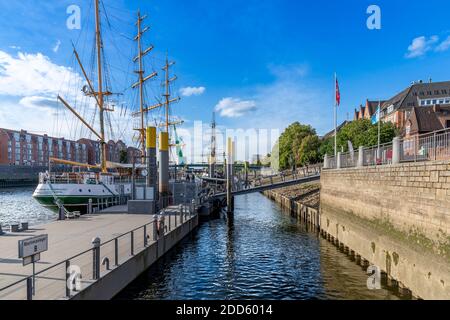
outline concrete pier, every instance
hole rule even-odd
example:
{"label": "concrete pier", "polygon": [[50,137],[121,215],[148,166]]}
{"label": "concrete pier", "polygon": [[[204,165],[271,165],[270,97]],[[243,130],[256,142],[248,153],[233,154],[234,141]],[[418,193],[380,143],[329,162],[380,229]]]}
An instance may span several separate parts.
{"label": "concrete pier", "polygon": [[[31,228],[26,232],[8,233],[0,237],[0,299],[13,300],[22,300],[27,298],[27,279],[32,275],[32,265],[22,267],[22,260],[18,259],[17,242],[37,235],[48,234],[49,250],[41,254],[41,259],[36,265],[36,294],[32,299],[41,300],[70,299],[111,299],[132,281],[198,226],[198,215],[190,207],[168,207],[162,215],[131,215],[119,213],[85,215],[78,219],[54,222]],[[92,240],[98,237],[102,241],[99,250],[99,269],[98,280],[95,274]],[[73,281],[70,290],[66,284],[69,279]],[[15,283],[11,288],[3,289]]]}

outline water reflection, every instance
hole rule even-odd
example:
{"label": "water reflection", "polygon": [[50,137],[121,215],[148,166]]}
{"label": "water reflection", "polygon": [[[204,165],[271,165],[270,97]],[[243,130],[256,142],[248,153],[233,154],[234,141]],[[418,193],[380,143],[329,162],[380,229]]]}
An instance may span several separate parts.
{"label": "water reflection", "polygon": [[255,194],[236,198],[234,219],[223,218],[203,223],[199,229],[120,293],[116,299],[350,299],[398,299],[394,294],[384,289],[373,291],[366,288],[367,276],[363,270],[331,244],[285,213],[274,203],[261,195]]}

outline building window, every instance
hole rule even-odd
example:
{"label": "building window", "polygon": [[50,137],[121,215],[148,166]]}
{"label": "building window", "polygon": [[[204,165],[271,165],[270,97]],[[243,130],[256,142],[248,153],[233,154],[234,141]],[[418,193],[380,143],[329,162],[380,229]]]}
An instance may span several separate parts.
{"label": "building window", "polygon": [[421,100],[420,104],[422,105],[420,106],[425,106],[426,101],[425,100]]}
{"label": "building window", "polygon": [[446,120],[446,128],[450,128],[450,120]]}

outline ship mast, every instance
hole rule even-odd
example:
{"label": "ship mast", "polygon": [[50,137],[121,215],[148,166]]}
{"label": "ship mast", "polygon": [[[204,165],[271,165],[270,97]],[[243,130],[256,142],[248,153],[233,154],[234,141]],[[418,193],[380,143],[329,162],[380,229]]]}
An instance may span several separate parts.
{"label": "ship mast", "polygon": [[142,22],[146,17],[146,15],[142,16],[138,10],[138,16],[137,25],[138,33],[134,40],[137,41],[138,50],[138,54],[133,60],[134,62],[139,61],[139,70],[135,71],[139,76],[139,81],[132,86],[134,88],[139,87],[139,101],[140,109],[139,107],[140,123],[140,127],[134,130],[138,130],[140,135],[141,153],[142,157],[145,157],[146,149],[146,145],[145,141],[146,137],[145,116],[145,112],[148,112],[144,108],[144,83],[148,80],[158,75],[155,71],[147,77],[143,77],[145,72],[143,68],[143,57],[150,52],[154,48],[152,45],[142,52],[142,38],[143,34],[149,30],[149,26],[142,29]]}
{"label": "ship mast", "polygon": [[96,93],[98,97],[98,105],[99,109],[101,145],[101,168],[103,173],[107,172],[106,163],[106,144],[105,139],[104,116],[104,100],[103,89],[102,68],[101,53],[102,47],[101,30],[100,21],[99,4],[99,0],[95,0],[95,14],[96,36],[97,57],[98,73],[98,92]]}
{"label": "ship mast", "polygon": [[165,92],[163,95],[164,99],[165,97],[165,102],[160,105],[164,105],[165,109],[165,129],[168,134],[169,132],[169,126],[174,124],[169,122],[169,108],[171,103],[177,102],[181,99],[179,97],[172,99],[171,100],[170,83],[171,83],[177,80],[177,76],[170,78],[170,67],[174,65],[176,63],[174,62],[169,62],[168,55],[167,53],[166,55],[166,60],[165,67],[164,65],[163,69],[165,72],[165,79],[164,84],[165,88]]}

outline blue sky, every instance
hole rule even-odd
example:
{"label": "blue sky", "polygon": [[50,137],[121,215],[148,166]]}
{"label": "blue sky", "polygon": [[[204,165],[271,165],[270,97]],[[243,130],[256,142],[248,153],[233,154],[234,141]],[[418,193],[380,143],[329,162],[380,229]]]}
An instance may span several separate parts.
{"label": "blue sky", "polygon": [[[281,130],[294,121],[313,125],[320,135],[333,128],[333,73],[337,72],[341,89],[342,104],[339,110],[339,121],[353,117],[353,109],[368,99],[385,99],[404,89],[414,80],[450,80],[447,71],[450,66],[450,26],[448,22],[450,2],[433,0],[425,2],[400,0],[343,0],[339,1],[235,0],[220,1],[202,0],[163,0],[144,1],[104,0],[112,30],[106,30],[111,34],[105,41],[111,63],[118,67],[113,72],[119,87],[126,87],[126,80],[133,80],[133,76],[117,70],[130,70],[127,59],[135,52],[134,45],[125,36],[131,37],[134,32],[133,22],[137,8],[150,16],[145,22],[153,28],[147,35],[148,42],[155,45],[148,68],[159,69],[167,49],[171,58],[177,62],[174,69],[179,79],[173,90],[189,87],[196,88],[197,95],[186,96],[173,110],[176,115],[186,120],[186,127],[196,120],[210,122],[212,111],[217,107],[219,124],[228,128],[277,128]],[[4,76],[5,61],[27,60],[27,56],[19,58],[19,53],[27,55],[32,64],[42,62],[34,56],[41,53],[52,67],[72,67],[71,40],[81,52],[92,24],[91,0],[49,1],[28,0],[18,1],[0,0],[0,53],[0,83],[22,80]],[[0,127],[24,127],[33,131],[50,130],[50,125],[44,126],[30,110],[21,115],[21,106],[34,104],[41,106],[46,103],[36,98],[42,89],[47,96],[54,91],[46,86],[30,89],[30,83],[24,83],[22,91],[9,84],[0,91]],[[68,30],[66,8],[73,4],[81,6],[83,30]],[[373,3],[381,8],[381,30],[370,30],[366,27],[367,9]],[[115,40],[115,48],[108,44],[107,39]],[[149,86],[157,88],[160,84],[155,82]],[[84,59],[89,56],[89,50],[85,50]],[[58,83],[58,74],[51,79]]]}

